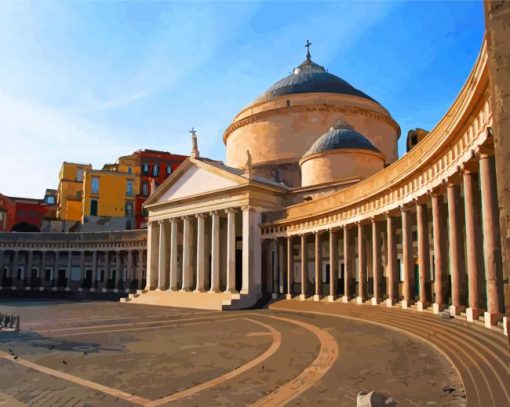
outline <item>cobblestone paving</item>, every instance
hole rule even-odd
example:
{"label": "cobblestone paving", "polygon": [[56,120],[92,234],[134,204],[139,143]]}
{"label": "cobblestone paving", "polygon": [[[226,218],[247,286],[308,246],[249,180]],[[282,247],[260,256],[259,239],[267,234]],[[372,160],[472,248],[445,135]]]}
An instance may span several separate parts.
{"label": "cobblestone paving", "polygon": [[[318,336],[296,324],[270,318],[277,316],[306,322],[330,334],[337,340],[339,355],[326,374],[304,393],[289,400],[287,405],[354,406],[357,392],[364,390],[379,390],[392,395],[404,405],[426,405],[445,406],[462,405],[463,399],[445,395],[441,389],[448,384],[461,394],[461,382],[454,368],[442,355],[424,342],[383,327],[354,321],[266,310],[231,312],[222,313],[104,302],[0,302],[0,312],[10,312],[22,316],[22,333],[0,334],[0,349],[4,356],[0,361],[0,405],[61,406],[120,406],[143,405],[210,406],[244,406],[268,396],[303,372],[317,357],[321,349]],[[249,369],[195,393],[169,403],[156,401],[235,371],[252,360],[261,357],[265,359]],[[41,371],[19,364],[20,359],[42,366]],[[275,340],[267,326],[280,333],[281,343]],[[68,379],[52,376],[51,371],[66,374]],[[108,386],[101,391],[96,386]],[[274,351],[267,353],[272,346]]]}

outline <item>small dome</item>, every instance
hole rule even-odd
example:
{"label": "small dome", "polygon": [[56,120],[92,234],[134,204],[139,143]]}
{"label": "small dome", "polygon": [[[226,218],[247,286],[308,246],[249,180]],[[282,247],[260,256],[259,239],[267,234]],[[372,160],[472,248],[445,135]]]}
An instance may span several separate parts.
{"label": "small dome", "polygon": [[273,85],[261,96],[255,101],[260,102],[267,101],[277,97],[291,94],[306,93],[336,93],[356,96],[368,99],[376,102],[372,98],[355,88],[347,82],[339,77],[327,72],[323,67],[313,62],[311,59],[307,58],[304,62],[293,70],[292,74],[280,80]]}
{"label": "small dome", "polygon": [[329,131],[321,136],[315,141],[307,152],[303,156],[303,158],[312,155],[327,151],[342,149],[361,149],[373,151],[379,153],[380,152],[366,137],[354,130],[352,126],[345,121],[339,120]]}

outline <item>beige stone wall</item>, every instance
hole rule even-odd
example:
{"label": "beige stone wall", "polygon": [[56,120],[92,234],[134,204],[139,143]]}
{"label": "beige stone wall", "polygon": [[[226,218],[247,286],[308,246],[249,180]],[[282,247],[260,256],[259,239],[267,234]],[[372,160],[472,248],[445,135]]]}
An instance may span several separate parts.
{"label": "beige stone wall", "polygon": [[316,140],[323,134],[339,119],[347,121],[359,132],[364,135],[384,154],[386,163],[391,163],[397,159],[397,141],[401,130],[385,109],[373,101],[353,96],[322,93],[324,94],[300,94],[283,96],[271,101],[252,105],[238,114],[224,135],[227,151],[227,165],[239,168],[245,164],[246,150],[250,150],[254,165],[265,163],[270,166],[275,161],[297,162]]}
{"label": "beige stone wall", "polygon": [[488,60],[488,66],[490,82],[489,86],[490,90],[493,113],[494,146],[496,162],[497,182],[500,216],[501,240],[503,263],[503,271],[505,283],[505,302],[507,306],[506,314],[510,316],[510,286],[509,282],[510,276],[510,23],[510,1],[489,1],[485,0],[486,31]]}
{"label": "beige stone wall", "polygon": [[384,168],[384,160],[381,155],[365,150],[335,150],[324,154],[311,156],[301,162],[302,176],[302,186],[307,186],[331,182],[337,180],[353,177],[366,178],[376,173]]}

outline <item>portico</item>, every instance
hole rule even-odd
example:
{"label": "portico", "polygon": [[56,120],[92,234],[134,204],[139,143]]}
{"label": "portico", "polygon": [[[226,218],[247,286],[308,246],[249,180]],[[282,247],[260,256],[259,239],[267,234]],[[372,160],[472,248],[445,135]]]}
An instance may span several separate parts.
{"label": "portico", "polygon": [[194,156],[185,161],[146,202],[146,207],[149,211],[147,284],[144,291],[130,297],[133,303],[155,303],[168,305],[220,309],[227,307],[247,307],[257,302],[261,295],[261,244],[260,225],[261,213],[279,207],[285,187],[270,181],[252,176],[248,167],[243,171],[228,167],[219,162]]}

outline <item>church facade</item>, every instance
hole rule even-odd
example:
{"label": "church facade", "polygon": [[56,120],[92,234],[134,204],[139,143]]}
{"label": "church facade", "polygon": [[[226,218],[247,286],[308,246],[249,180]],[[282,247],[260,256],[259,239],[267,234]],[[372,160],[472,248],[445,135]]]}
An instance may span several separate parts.
{"label": "church facade", "polygon": [[487,46],[485,41],[478,58],[465,85],[448,111],[432,131],[410,151],[399,159],[396,148],[401,129],[386,108],[367,95],[312,61],[309,51],[304,62],[239,113],[225,131],[223,138],[226,148],[226,163],[200,157],[194,130],[192,154],[144,203],[149,214],[147,249],[147,281],[145,289],[130,295],[128,302],[214,309],[236,309],[253,307],[269,297],[311,301],[340,301],[434,310],[435,314],[447,309],[453,315],[464,315],[468,321],[483,320],[488,327],[507,321],[509,298],[508,276],[503,274],[494,153],[494,130],[487,62]]}

